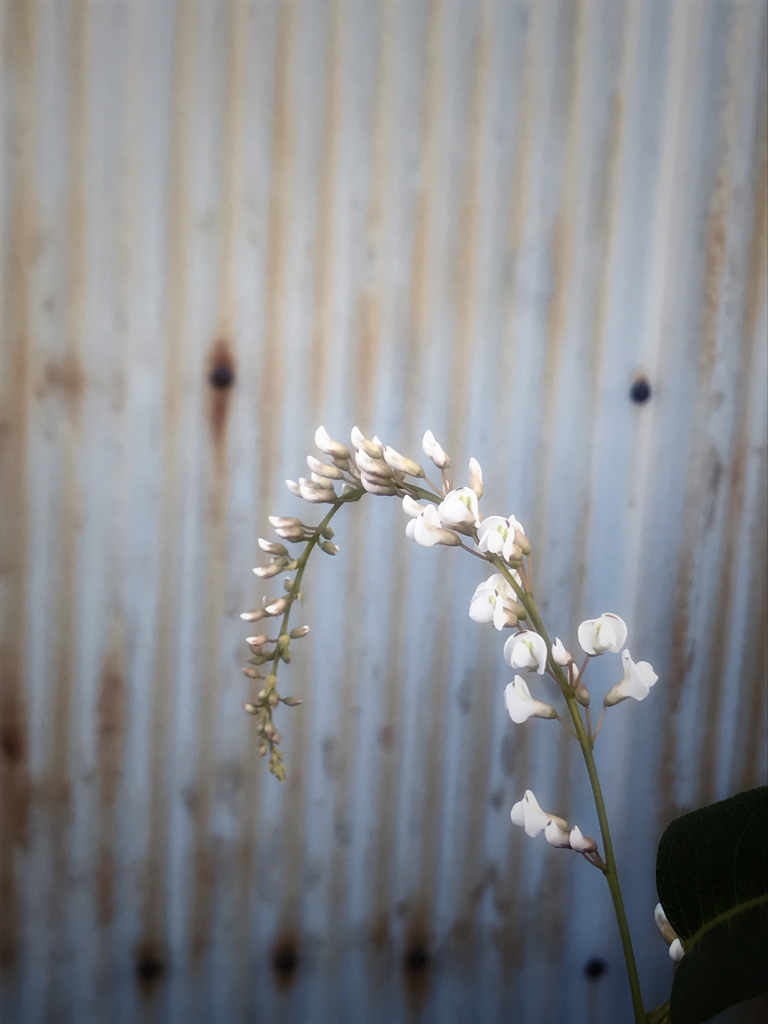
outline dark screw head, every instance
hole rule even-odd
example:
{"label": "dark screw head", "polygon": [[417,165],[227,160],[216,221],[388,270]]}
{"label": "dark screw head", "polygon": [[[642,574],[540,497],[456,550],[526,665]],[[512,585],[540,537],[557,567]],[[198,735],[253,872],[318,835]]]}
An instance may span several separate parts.
{"label": "dark screw head", "polygon": [[649,400],[651,396],[651,388],[650,384],[646,378],[642,377],[635,380],[631,386],[630,391],[630,397],[633,402],[637,404],[643,404]]}
{"label": "dark screw head", "polygon": [[218,389],[225,389],[231,386],[234,382],[234,373],[230,366],[223,364],[219,364],[210,371],[208,379],[211,386]]}
{"label": "dark screw head", "polygon": [[146,981],[150,981],[159,977],[164,973],[165,967],[164,963],[160,959],[150,956],[138,958],[135,966],[135,970],[138,977]]}
{"label": "dark screw head", "polygon": [[592,980],[596,980],[602,976],[607,970],[607,964],[602,958],[592,958],[584,965],[584,974],[587,979]]}
{"label": "dark screw head", "polygon": [[406,952],[404,959],[404,963],[407,970],[417,972],[424,970],[428,967],[430,960],[430,955],[428,951],[422,948],[412,948]]}

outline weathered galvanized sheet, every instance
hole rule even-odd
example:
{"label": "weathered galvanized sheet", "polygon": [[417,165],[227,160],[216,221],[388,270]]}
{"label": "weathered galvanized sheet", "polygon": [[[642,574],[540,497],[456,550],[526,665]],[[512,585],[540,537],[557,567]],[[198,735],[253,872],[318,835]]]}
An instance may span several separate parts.
{"label": "weathered galvanized sheet", "polygon": [[[632,655],[649,659],[662,677],[648,702],[613,711],[598,744],[648,1002],[664,999],[672,971],[653,924],[653,850],[664,824],[681,811],[766,778],[766,6],[759,0],[7,0],[0,4],[2,339],[0,350],[0,672],[0,944],[3,1022],[263,1021],[612,1022],[629,1018],[623,971],[602,878],[580,861],[513,832],[507,812],[528,786],[560,813],[596,831],[578,751],[563,731],[542,721],[515,728],[503,712],[501,642],[465,615],[481,567],[453,551],[407,546],[400,509],[377,498],[347,511],[338,558],[309,568],[305,612],[313,630],[289,670],[304,707],[281,716],[289,781],[281,788],[259,763],[241,665],[246,631],[237,615],[262,593],[250,572],[268,513],[302,511],[281,483],[300,472],[317,423],[342,436],[354,424],[415,455],[424,429],[432,427],[459,466],[475,454],[486,472],[485,512],[516,513],[534,540],[538,593],[552,629],[573,646],[577,621],[611,608],[630,622]],[[650,399],[633,403],[629,389],[640,377],[650,381]],[[597,958],[608,970],[588,981],[584,964]],[[593,677],[609,685],[614,667],[597,663]]]}

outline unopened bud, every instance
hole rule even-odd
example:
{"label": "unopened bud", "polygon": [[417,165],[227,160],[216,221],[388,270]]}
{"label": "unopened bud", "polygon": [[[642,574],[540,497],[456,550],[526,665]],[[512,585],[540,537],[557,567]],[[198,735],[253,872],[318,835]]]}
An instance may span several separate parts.
{"label": "unopened bud", "polygon": [[531,546],[525,534],[519,529],[515,530],[514,543],[520,549],[522,554],[528,556],[531,552]]}
{"label": "unopened bud", "polygon": [[409,476],[419,478],[423,478],[425,475],[423,468],[413,460],[404,456],[389,446],[385,446],[383,456],[386,463],[394,470]]}
{"label": "unopened bud", "polygon": [[264,567],[256,567],[253,569],[253,573],[262,579],[268,579],[272,578],[280,573],[284,567],[284,563],[282,559],[278,558],[269,565]]}
{"label": "unopened bud", "polygon": [[251,679],[256,679],[261,678],[258,672],[253,667],[249,666],[243,666],[241,672],[247,677]]}
{"label": "unopened bud", "polygon": [[298,639],[303,637],[307,635],[310,629],[309,625],[301,625],[303,626],[296,627],[290,631],[289,636],[293,639]]}
{"label": "unopened bud", "polygon": [[292,696],[282,698],[282,703],[288,706],[293,707],[301,705],[304,701]]}
{"label": "unopened bud", "polygon": [[298,497],[302,497],[301,492],[300,482],[297,482],[290,479],[285,479],[286,486],[291,493]]}
{"label": "unopened bud", "polygon": [[442,470],[448,468],[450,464],[450,459],[436,440],[431,430],[428,430],[424,435],[422,445],[425,453],[437,468]]}
{"label": "unopened bud", "polygon": [[574,694],[576,700],[582,707],[588,707],[590,703],[590,694],[583,682],[579,681]]}
{"label": "unopened bud", "polygon": [[321,478],[337,480],[342,479],[343,474],[340,468],[334,465],[324,463],[310,455],[306,460],[309,468],[313,475]]}
{"label": "unopened bud", "polygon": [[361,450],[372,459],[381,459],[383,454],[381,444],[368,440],[362,433],[357,426],[353,426],[351,433],[351,440],[355,449]]}
{"label": "unopened bud", "polygon": [[470,458],[469,464],[470,486],[478,498],[481,498],[483,494],[483,481],[482,470],[476,459]]}
{"label": "unopened bud", "polygon": [[283,613],[288,606],[289,602],[287,598],[281,597],[276,599],[265,599],[268,603],[265,604],[264,610],[267,615],[275,616]]}
{"label": "unopened bud", "polygon": [[278,542],[273,542],[260,537],[258,540],[258,544],[261,549],[269,554],[288,556],[288,551],[286,547]]}
{"label": "unopened bud", "polygon": [[312,481],[304,481],[301,483],[299,492],[302,499],[310,503],[333,503],[338,497],[333,487],[323,487]]}
{"label": "unopened bud", "polygon": [[339,552],[339,547],[330,541],[324,541],[320,543],[320,548],[326,553],[330,555],[335,555]]}
{"label": "unopened bud", "polygon": [[248,622],[256,622],[270,614],[272,614],[263,609],[257,609],[252,611],[241,613],[240,616],[241,620]]}
{"label": "unopened bud", "polygon": [[258,748],[258,753],[259,757],[263,757],[267,754],[268,750],[268,744],[260,744]]}
{"label": "unopened bud", "polygon": [[255,636],[247,637],[245,641],[247,644],[253,648],[259,648],[268,643],[273,643],[265,634],[260,634]]}
{"label": "unopened bud", "polygon": [[381,482],[381,478],[373,478],[364,473],[361,477],[361,482],[366,492],[376,495],[385,496],[391,496],[397,494],[397,488],[394,483],[388,484]]}
{"label": "unopened bud", "polygon": [[327,455],[350,459],[351,455],[350,451],[341,443],[332,439],[323,426],[319,426],[316,431],[314,437],[316,446]]}
{"label": "unopened bud", "polygon": [[393,473],[393,469],[381,458],[372,458],[364,450],[358,450],[355,454],[355,462],[358,468],[362,473],[366,473],[373,476],[387,479],[392,477]]}
{"label": "unopened bud", "polygon": [[334,537],[334,532],[332,528],[328,525],[322,530],[322,535],[325,539],[330,540]]}
{"label": "unopened bud", "polygon": [[245,703],[243,706],[245,711],[250,715],[256,716],[259,712],[259,710],[254,704],[250,703]]}
{"label": "unopened bud", "polygon": [[272,722],[267,722],[264,727],[264,734],[268,739],[272,740],[277,730]]}
{"label": "unopened bud", "polygon": [[268,703],[270,708],[274,709],[280,701],[277,691],[272,691],[269,695],[268,699]]}
{"label": "unopened bud", "polygon": [[574,826],[571,830],[570,835],[570,846],[574,851],[582,853],[593,853],[597,851],[597,843],[593,838],[583,835],[578,826]]}
{"label": "unopened bud", "polygon": [[304,529],[305,525],[298,517],[291,517],[269,516],[268,518],[271,525],[276,528],[292,528],[299,527]]}

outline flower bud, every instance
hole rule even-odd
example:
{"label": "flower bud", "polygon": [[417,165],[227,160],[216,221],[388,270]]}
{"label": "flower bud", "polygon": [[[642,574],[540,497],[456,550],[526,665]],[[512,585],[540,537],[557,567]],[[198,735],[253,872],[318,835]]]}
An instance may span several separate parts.
{"label": "flower bud", "polygon": [[258,542],[259,547],[268,554],[277,555],[288,556],[288,551],[286,547],[278,542],[273,542],[259,537]]}
{"label": "flower bud", "polygon": [[288,598],[281,597],[276,599],[265,599],[269,602],[264,607],[265,614],[272,616],[275,616],[283,613],[288,606],[289,602]]}
{"label": "flower bud", "polygon": [[394,496],[397,492],[397,487],[395,483],[383,483],[380,478],[371,477],[364,473],[361,475],[361,482],[366,492],[376,495],[385,496]]}
{"label": "flower bud", "polygon": [[263,579],[269,579],[279,574],[284,569],[284,561],[279,558],[274,560],[270,565],[263,567],[256,567],[252,570],[254,574]]}
{"label": "flower bud", "polygon": [[301,705],[304,701],[292,696],[282,698],[282,703],[288,706],[293,707]]}
{"label": "flower bud", "polygon": [[268,703],[270,708],[274,709],[280,701],[277,691],[271,691],[268,697]]}
{"label": "flower bud", "polygon": [[597,844],[595,840],[590,837],[586,837],[577,826],[573,826],[570,833],[569,844],[574,851],[581,853],[592,853],[597,851]]}
{"label": "flower bud", "polygon": [[342,444],[332,439],[323,426],[319,426],[316,431],[314,437],[316,446],[327,455],[349,459],[351,455],[350,451]]}
{"label": "flower bud", "polygon": [[301,498],[301,488],[300,484],[303,478],[300,478],[300,483],[289,479],[285,479],[285,483],[290,492],[296,496]]}
{"label": "flower bud", "polygon": [[334,537],[334,532],[332,528],[328,525],[322,530],[322,535],[325,539],[330,540]]}
{"label": "flower bud", "polygon": [[261,678],[259,674],[256,669],[250,666],[244,666],[241,670],[243,674],[247,677],[251,679],[256,679]]}
{"label": "flower bud", "polygon": [[679,938],[676,938],[669,947],[669,957],[675,962],[680,962],[685,954],[685,951]]}
{"label": "flower bud", "polygon": [[582,681],[579,681],[576,687],[574,694],[576,701],[585,708],[589,706],[590,702],[590,695],[588,690]]}
{"label": "flower bud", "polygon": [[258,715],[259,711],[258,707],[251,703],[245,703],[243,706],[245,711],[250,715]]}
{"label": "flower bud", "polygon": [[351,433],[351,440],[355,449],[361,450],[372,459],[381,459],[383,454],[383,448],[381,444],[368,440],[362,433],[357,426],[353,426]]}
{"label": "flower bud", "polygon": [[337,480],[342,479],[343,474],[340,468],[334,465],[329,465],[309,455],[306,459],[308,467],[313,475],[318,477]]}
{"label": "flower bud", "polygon": [[252,611],[241,613],[240,616],[241,620],[248,622],[256,622],[270,614],[263,609],[257,609]]}
{"label": "flower bud", "polygon": [[326,553],[330,555],[335,555],[339,552],[339,547],[330,541],[324,541],[320,543],[320,548]]}
{"label": "flower bud", "polygon": [[570,833],[567,829],[563,829],[553,820],[549,820],[544,829],[545,840],[551,845],[558,848],[570,848]]}
{"label": "flower bud", "polygon": [[312,503],[331,503],[337,500],[338,496],[332,486],[323,487],[312,481],[303,480],[300,484],[300,495],[303,500]]}
{"label": "flower bud", "polygon": [[469,464],[470,486],[479,500],[483,494],[483,480],[482,469],[476,459],[470,458]]}
{"label": "flower bud", "polygon": [[416,478],[423,478],[425,475],[423,468],[416,462],[404,456],[389,446],[385,446],[383,453],[384,460],[391,469]]}
{"label": "flower bud", "polygon": [[424,435],[422,445],[425,453],[437,468],[442,470],[449,467],[450,461],[448,456],[436,440],[431,430],[428,430]]}
{"label": "flower bud", "polygon": [[303,625],[294,628],[290,631],[289,635],[291,639],[298,639],[303,637],[307,635],[311,628],[307,625]]}
{"label": "flower bud", "polygon": [[295,528],[300,527],[302,530],[305,529],[305,525],[298,517],[289,517],[269,516],[268,519],[271,525],[276,528]]}

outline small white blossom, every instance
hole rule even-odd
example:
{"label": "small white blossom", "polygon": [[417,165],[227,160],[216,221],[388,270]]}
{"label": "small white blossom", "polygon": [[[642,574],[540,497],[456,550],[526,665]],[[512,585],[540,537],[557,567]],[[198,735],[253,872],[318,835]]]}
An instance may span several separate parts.
{"label": "small white blossom", "polygon": [[489,516],[482,520],[478,527],[478,549],[482,552],[488,552],[494,554],[501,554],[504,559],[508,561],[514,558],[520,558],[525,551],[517,541],[525,536],[521,525],[513,515],[507,518],[499,516]]}
{"label": "small white blossom", "polygon": [[658,902],[654,910],[654,919],[658,929],[663,934],[665,926],[670,925],[661,903]]}
{"label": "small white blossom", "polygon": [[373,458],[366,453],[362,448],[355,451],[354,460],[359,470],[366,474],[384,478],[391,478],[393,475],[393,469],[381,458]]}
{"label": "small white blossom", "polygon": [[503,655],[508,664],[513,668],[534,670],[541,675],[546,671],[547,654],[546,641],[538,634],[533,631],[527,630],[510,637],[506,642],[503,649]]}
{"label": "small white blossom", "polygon": [[[516,601],[516,594],[505,578],[500,574],[494,574],[476,588],[470,603],[469,615],[472,620],[481,623],[492,622],[495,628],[500,630],[517,624],[517,617],[515,613]],[[515,572],[512,576],[520,579]]]}
{"label": "small white blossom", "polygon": [[441,522],[448,526],[475,526],[479,516],[479,507],[477,494],[469,487],[463,487],[450,491],[439,505],[437,509]]}
{"label": "small white blossom", "polygon": [[410,520],[406,527],[406,536],[414,540],[421,546],[430,547],[440,544],[452,546],[460,545],[461,541],[457,533],[442,527],[435,505],[429,504],[424,509],[417,517]]}
{"label": "small white blossom", "polygon": [[618,616],[612,613],[605,613],[595,619],[583,621],[578,628],[578,639],[583,650],[589,655],[599,655],[607,651],[618,652],[626,641],[627,633],[627,627],[624,621]]}
{"label": "small white blossom", "polygon": [[450,461],[448,456],[436,440],[431,430],[427,430],[424,435],[422,445],[425,453],[437,468],[442,470],[448,468]]}
{"label": "small white blossom", "polygon": [[553,822],[562,829],[566,830],[568,826],[564,819],[543,811],[539,805],[532,791],[527,790],[522,800],[513,805],[510,816],[513,824],[524,827],[526,834],[531,837],[535,837],[546,828],[549,823]]}
{"label": "small white blossom", "polygon": [[552,645],[551,652],[553,660],[562,667],[566,667],[574,661],[573,657],[571,653],[567,651],[561,640],[556,637]]}
{"label": "small white blossom", "polygon": [[580,853],[591,853],[597,851],[597,844],[595,840],[590,837],[586,837],[577,826],[573,826],[570,833],[570,845],[573,850]]}
{"label": "small white blossom", "polygon": [[513,722],[521,724],[532,717],[547,719],[557,718],[557,714],[552,705],[533,699],[527,685],[521,676],[516,675],[513,682],[507,685],[504,692],[504,699],[506,708]]}
{"label": "small white blossom", "polygon": [[633,662],[629,651],[625,649],[622,653],[622,660],[624,665],[625,673],[622,681],[609,691],[604,700],[605,706],[612,706],[626,699],[631,698],[640,701],[646,698],[658,678],[651,665],[647,662]]}

